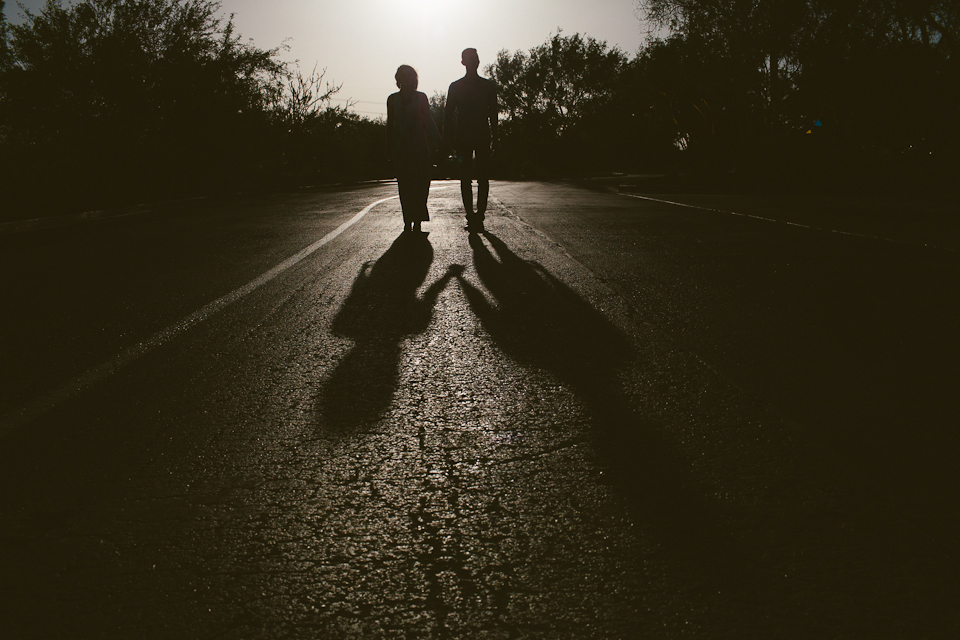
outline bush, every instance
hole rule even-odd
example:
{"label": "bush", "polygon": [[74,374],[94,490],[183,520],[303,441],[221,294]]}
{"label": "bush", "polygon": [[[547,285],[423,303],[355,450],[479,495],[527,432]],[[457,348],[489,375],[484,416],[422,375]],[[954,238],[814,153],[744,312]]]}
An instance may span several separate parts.
{"label": "bush", "polygon": [[241,39],[231,20],[219,16],[220,4],[207,0],[84,0],[66,8],[50,0],[37,15],[29,13],[23,25],[3,25],[3,65],[0,69],[0,130],[1,170],[13,187],[5,191],[6,211],[22,217],[46,211],[119,205],[136,201],[290,183],[292,176],[307,173],[301,148],[312,148],[314,155],[345,153],[349,157],[335,166],[371,174],[370,144],[343,145],[344,135],[378,128],[377,123],[360,124],[354,115],[330,107],[330,98],[340,87],[321,86],[323,73],[306,76],[278,60],[281,48],[263,49]]}

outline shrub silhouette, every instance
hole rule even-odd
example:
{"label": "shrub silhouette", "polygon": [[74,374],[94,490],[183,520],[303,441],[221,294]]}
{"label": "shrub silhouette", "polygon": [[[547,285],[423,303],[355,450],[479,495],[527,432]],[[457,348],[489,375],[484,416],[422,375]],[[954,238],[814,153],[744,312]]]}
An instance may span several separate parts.
{"label": "shrub silhouette", "polygon": [[[161,198],[281,182],[304,173],[298,149],[307,146],[323,149],[348,130],[354,145],[337,145],[355,156],[337,166],[374,167],[380,134],[376,122],[364,128],[345,109],[330,109],[330,98],[340,87],[321,86],[323,72],[306,75],[279,60],[282,47],[262,50],[236,33],[232,19],[219,16],[219,4],[208,0],[85,0],[65,8],[50,0],[37,14],[27,13],[23,25],[4,24],[0,104],[0,143],[3,153],[1,169],[15,188],[6,194],[8,209],[69,208],[122,204],[138,198]],[[348,126],[325,127],[332,120]],[[357,135],[370,138],[356,145]]]}

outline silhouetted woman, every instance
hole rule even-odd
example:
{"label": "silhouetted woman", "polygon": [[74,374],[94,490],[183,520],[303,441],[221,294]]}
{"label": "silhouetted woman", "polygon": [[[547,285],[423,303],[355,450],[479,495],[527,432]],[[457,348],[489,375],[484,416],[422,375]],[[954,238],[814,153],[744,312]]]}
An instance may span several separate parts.
{"label": "silhouetted woman", "polygon": [[417,91],[418,83],[418,74],[410,65],[401,65],[396,72],[395,78],[400,91],[389,96],[387,102],[387,151],[391,158],[398,182],[398,188],[406,231],[420,231],[421,222],[428,220],[427,200],[430,184],[431,154],[429,150],[439,144],[439,133],[430,113],[429,103],[425,94]]}

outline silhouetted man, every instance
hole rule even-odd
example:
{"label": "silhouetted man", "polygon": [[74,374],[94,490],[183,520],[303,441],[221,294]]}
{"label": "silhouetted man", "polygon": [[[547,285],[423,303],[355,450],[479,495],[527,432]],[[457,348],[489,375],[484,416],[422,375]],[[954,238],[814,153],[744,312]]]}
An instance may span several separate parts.
{"label": "silhouetted man", "polygon": [[[482,226],[489,192],[489,163],[492,146],[495,142],[498,114],[496,87],[494,81],[478,76],[479,58],[476,49],[468,48],[463,51],[461,62],[466,68],[465,76],[450,85],[446,99],[443,134],[446,147],[453,146],[460,174],[462,197],[469,228],[473,229]],[[473,207],[472,180],[475,174],[478,185],[476,214]],[[456,132],[451,138],[451,130]]]}

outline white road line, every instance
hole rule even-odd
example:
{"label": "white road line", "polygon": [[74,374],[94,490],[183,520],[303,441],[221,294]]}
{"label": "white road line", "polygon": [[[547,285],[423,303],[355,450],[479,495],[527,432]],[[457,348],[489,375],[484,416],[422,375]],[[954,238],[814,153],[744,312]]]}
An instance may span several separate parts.
{"label": "white road line", "polygon": [[0,437],[24,426],[58,405],[113,374],[147,353],[169,341],[270,281],[286,270],[297,264],[323,246],[333,240],[361,219],[377,205],[400,197],[393,196],[373,202],[350,219],[320,239],[248,283],[212,302],[174,324],[167,327],[146,340],[127,349],[76,378],[43,395],[28,405],[5,415],[0,421]]}
{"label": "white road line", "polygon": [[818,231],[901,244],[920,246],[939,249],[944,249],[944,247],[920,242],[913,242],[882,237],[808,225],[754,215],[740,213],[727,210],[705,207],[633,194],[624,193],[618,195],[661,203],[700,210],[720,213],[803,228]]}

